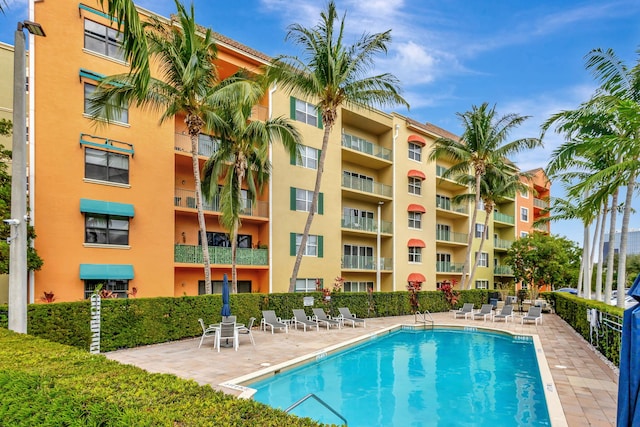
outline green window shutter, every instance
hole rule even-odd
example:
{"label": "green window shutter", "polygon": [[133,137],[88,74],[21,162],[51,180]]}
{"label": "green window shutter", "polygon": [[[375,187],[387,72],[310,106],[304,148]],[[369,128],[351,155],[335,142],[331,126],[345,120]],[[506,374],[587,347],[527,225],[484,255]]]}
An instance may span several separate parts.
{"label": "green window shutter", "polygon": [[323,257],[323,236],[318,236],[318,257],[321,258]]}
{"label": "green window shutter", "polygon": [[292,97],[290,97],[290,118],[293,120],[297,119],[296,118],[296,98]]}
{"label": "green window shutter", "polygon": [[292,256],[296,256],[296,233],[290,233],[290,255]]}
{"label": "green window shutter", "polygon": [[292,187],[290,187],[290,210],[295,211],[296,209],[296,188]]}
{"label": "green window shutter", "polygon": [[322,112],[320,111],[318,111],[318,128],[323,129]]}
{"label": "green window shutter", "polygon": [[324,210],[323,205],[324,205],[323,200],[323,192],[319,193],[318,202],[318,214],[322,215]]}

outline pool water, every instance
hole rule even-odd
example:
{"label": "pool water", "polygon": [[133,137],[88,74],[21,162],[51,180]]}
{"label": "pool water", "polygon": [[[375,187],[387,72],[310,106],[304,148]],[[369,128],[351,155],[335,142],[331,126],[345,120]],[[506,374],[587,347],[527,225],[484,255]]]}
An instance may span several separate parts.
{"label": "pool water", "polygon": [[[366,426],[398,427],[403,426],[551,426],[533,342],[529,337],[515,337],[506,334],[449,329],[401,330],[369,340],[363,344],[336,353],[249,385],[258,390],[253,399],[284,410],[308,393],[314,393],[347,419],[349,427]],[[309,399],[290,412],[299,416],[309,417],[324,423],[342,424],[341,420],[313,399]]]}

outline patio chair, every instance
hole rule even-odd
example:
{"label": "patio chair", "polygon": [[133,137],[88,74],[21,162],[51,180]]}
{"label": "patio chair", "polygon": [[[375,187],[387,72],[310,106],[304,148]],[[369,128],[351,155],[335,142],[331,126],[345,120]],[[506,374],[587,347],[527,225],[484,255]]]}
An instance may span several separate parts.
{"label": "patio chair", "polygon": [[365,319],[357,318],[356,315],[351,313],[349,307],[340,307],[338,309],[340,314],[337,320],[339,320],[343,323],[346,321],[350,321],[354,329],[357,324],[362,324],[366,328],[366,323]]}
{"label": "patio chair", "polygon": [[218,352],[220,352],[221,343],[223,339],[226,339],[227,341],[232,340],[235,351],[239,350],[238,349],[238,331],[235,322],[227,323],[222,322],[220,325],[218,332],[216,336],[216,347]]}
{"label": "patio chair", "polygon": [[499,320],[504,319],[506,324],[507,323],[509,318],[511,318],[513,323],[514,316],[513,318],[513,305],[505,305],[500,312],[493,315],[492,320],[494,323],[497,318]]}
{"label": "patio chair", "polygon": [[533,321],[537,326],[538,322],[542,323],[542,307],[538,306],[533,306],[529,308],[527,315],[522,317],[520,322],[524,325],[525,321]]}
{"label": "patio chair", "polygon": [[203,332],[201,338],[198,349],[199,348],[200,348],[202,344],[204,339],[207,337],[215,337],[216,332],[216,328],[208,327],[206,327],[204,322],[202,318],[199,318],[198,321],[200,324]]}
{"label": "patio chair", "polygon": [[463,307],[453,312],[454,314],[454,318],[458,318],[459,315],[461,315],[466,319],[468,315],[473,314],[474,304],[472,303],[464,303]]}
{"label": "patio chair", "polygon": [[274,329],[284,329],[286,334],[288,331],[288,325],[282,322],[281,318],[276,316],[275,311],[271,310],[263,310],[262,313],[263,317],[261,321],[262,329],[266,331],[268,325],[271,329],[272,334],[274,333]]}
{"label": "patio chair", "polygon": [[254,345],[255,347],[255,343],[254,338],[252,334],[252,328],[256,319],[255,317],[251,317],[248,325],[240,328],[238,328],[238,334],[241,335],[248,335],[253,346]]}
{"label": "patio chair", "polygon": [[294,318],[292,319],[294,323],[296,330],[299,323],[303,326],[303,330],[306,332],[307,327],[311,328],[315,326],[318,331],[319,329],[319,324],[311,320],[311,317],[307,316],[303,309],[293,309]]}
{"label": "patio chair", "polygon": [[237,322],[237,319],[235,315],[231,315],[229,316],[222,316],[222,318],[221,322],[227,323],[236,322]]}
{"label": "patio chair", "polygon": [[330,326],[337,326],[340,330],[341,322],[332,318],[328,316],[322,308],[312,308],[314,315],[312,319],[318,323],[323,322],[329,330]]}
{"label": "patio chair", "polygon": [[481,307],[480,311],[472,314],[472,319],[474,319],[482,317],[486,323],[487,317],[491,317],[493,311],[493,305],[491,304],[483,304]]}

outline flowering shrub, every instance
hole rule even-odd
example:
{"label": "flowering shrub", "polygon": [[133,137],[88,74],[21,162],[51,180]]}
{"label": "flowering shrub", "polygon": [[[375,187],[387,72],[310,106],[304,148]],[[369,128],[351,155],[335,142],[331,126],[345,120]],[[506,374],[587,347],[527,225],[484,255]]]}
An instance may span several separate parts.
{"label": "flowering shrub", "polygon": [[421,289],[421,282],[410,282],[407,286],[407,288],[410,293],[410,302],[412,309],[414,312],[418,311],[419,307],[418,294],[417,294]]}
{"label": "flowering shrub", "polygon": [[55,297],[53,292],[48,292],[44,291],[43,294],[45,294],[41,297],[41,301],[46,303],[50,303],[54,302],[56,298]]}
{"label": "flowering shrub", "polygon": [[459,293],[458,292],[453,290],[453,286],[446,282],[445,283],[444,282],[440,288],[440,289],[444,294],[445,298],[450,305],[453,306],[457,303],[459,297]]}
{"label": "flowering shrub", "polygon": [[337,276],[334,280],[333,288],[332,292],[334,293],[341,292],[344,280],[344,278],[340,276]]}

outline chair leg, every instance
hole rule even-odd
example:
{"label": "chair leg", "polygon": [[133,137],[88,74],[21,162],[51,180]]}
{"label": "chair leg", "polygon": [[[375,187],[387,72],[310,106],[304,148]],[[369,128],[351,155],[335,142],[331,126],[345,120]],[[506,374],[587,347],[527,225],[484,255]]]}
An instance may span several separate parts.
{"label": "chair leg", "polygon": [[204,338],[204,333],[201,338],[200,343],[198,348],[201,348],[201,346],[203,342]]}

